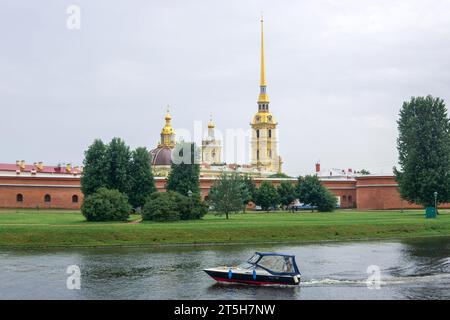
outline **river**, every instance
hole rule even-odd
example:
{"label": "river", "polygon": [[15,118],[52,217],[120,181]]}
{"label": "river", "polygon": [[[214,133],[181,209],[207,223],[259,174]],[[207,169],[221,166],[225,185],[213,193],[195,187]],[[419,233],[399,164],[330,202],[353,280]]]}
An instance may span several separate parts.
{"label": "river", "polygon": [[[450,236],[403,240],[276,245],[252,245],[144,248],[102,248],[27,250],[0,249],[0,299],[450,299]],[[298,287],[263,287],[240,285],[218,284],[204,273],[201,269],[223,265],[237,265],[251,256],[255,251],[275,251],[295,254],[302,276],[302,284]],[[68,289],[66,283],[68,277],[67,268],[76,264],[81,272],[79,289]],[[379,287],[368,284],[368,266],[379,271]]]}

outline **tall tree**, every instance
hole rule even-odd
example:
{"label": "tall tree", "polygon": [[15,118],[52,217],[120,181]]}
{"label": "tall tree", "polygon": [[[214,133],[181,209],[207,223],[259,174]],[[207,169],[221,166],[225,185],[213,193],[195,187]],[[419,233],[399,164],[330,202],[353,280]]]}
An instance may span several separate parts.
{"label": "tall tree", "polygon": [[437,192],[437,203],[450,202],[450,125],[445,104],[441,98],[428,97],[414,97],[408,102],[403,103],[398,124],[399,136],[397,142],[400,169],[393,168],[398,182],[401,197],[410,202],[426,206],[434,206],[434,192]]}
{"label": "tall tree", "polygon": [[298,182],[296,187],[297,195],[300,201],[304,203],[313,206],[312,211],[314,211],[314,207],[317,207],[321,211],[333,211],[336,206],[337,199],[327,188],[323,186],[317,176],[312,176],[308,175],[308,176],[298,178]]}
{"label": "tall tree", "polygon": [[200,168],[198,158],[198,150],[194,143],[189,143],[183,142],[176,145],[172,157],[172,161],[171,170],[168,177],[167,190],[178,192],[183,195],[188,196],[190,191],[195,194],[200,194],[199,180]]}
{"label": "tall tree", "polygon": [[242,181],[240,177],[236,174],[228,174],[222,173],[218,180],[217,179],[211,188],[208,196],[210,204],[213,206],[215,211],[219,214],[225,214],[227,219],[229,219],[229,213],[240,211],[242,207]]}
{"label": "tall tree", "polygon": [[282,181],[280,185],[277,187],[277,191],[279,196],[280,203],[285,207],[289,206],[296,198],[296,193],[294,185],[290,182],[286,181]]}
{"label": "tall tree", "polygon": [[242,191],[241,193],[243,205],[243,212],[245,213],[246,208],[249,203],[251,202],[255,202],[256,192],[256,185],[253,179],[248,175],[244,175],[241,179],[242,181],[241,186],[242,184]]}
{"label": "tall tree", "polygon": [[81,178],[81,190],[85,196],[95,193],[97,189],[107,186],[107,182],[108,178],[106,162],[106,152],[107,146],[100,139],[96,139],[89,147],[85,152],[85,158],[83,162],[84,167],[83,174]]}
{"label": "tall tree", "polygon": [[256,204],[262,207],[263,210],[269,211],[272,207],[276,208],[279,203],[279,197],[276,189],[271,182],[265,180],[257,190],[256,197]]}
{"label": "tall tree", "polygon": [[156,192],[156,188],[151,168],[150,161],[150,156],[148,150],[145,148],[138,148],[132,152],[132,157],[130,165],[131,181],[131,185],[129,195],[129,201],[131,205],[135,208],[142,208],[144,205],[147,197],[154,192]]}
{"label": "tall tree", "polygon": [[118,138],[113,138],[107,147],[105,156],[106,160],[107,172],[107,185],[109,189],[115,189],[121,192],[126,194],[130,194],[131,183],[130,174],[130,169],[131,153],[129,148],[122,139]]}

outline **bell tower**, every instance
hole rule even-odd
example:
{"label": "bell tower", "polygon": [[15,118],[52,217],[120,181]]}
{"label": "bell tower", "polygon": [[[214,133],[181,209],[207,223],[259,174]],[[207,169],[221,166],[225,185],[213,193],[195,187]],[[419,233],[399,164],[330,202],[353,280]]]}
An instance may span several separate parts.
{"label": "bell tower", "polygon": [[252,132],[251,145],[251,164],[263,170],[276,173],[281,171],[281,165],[278,153],[277,128],[277,123],[274,117],[269,110],[269,99],[266,88],[267,88],[266,82],[264,48],[264,21],[261,17],[261,49],[260,82],[260,91],[257,103],[258,107],[258,111],[254,116],[251,123]]}

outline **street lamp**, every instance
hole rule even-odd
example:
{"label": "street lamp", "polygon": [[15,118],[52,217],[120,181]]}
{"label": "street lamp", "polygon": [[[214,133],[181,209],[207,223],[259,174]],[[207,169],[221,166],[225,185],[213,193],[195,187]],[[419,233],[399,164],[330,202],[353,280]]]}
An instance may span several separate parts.
{"label": "street lamp", "polygon": [[435,212],[437,215],[437,199],[438,193],[436,190],[434,193],[435,207]]}

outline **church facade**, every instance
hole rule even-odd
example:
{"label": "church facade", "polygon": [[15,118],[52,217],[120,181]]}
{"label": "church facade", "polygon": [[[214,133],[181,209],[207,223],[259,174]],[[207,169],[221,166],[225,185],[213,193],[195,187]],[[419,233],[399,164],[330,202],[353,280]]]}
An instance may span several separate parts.
{"label": "church facade", "polygon": [[[250,163],[246,164],[227,164],[222,161],[222,141],[215,137],[215,125],[211,118],[207,126],[208,128],[207,135],[202,139],[200,148],[201,156],[201,177],[214,176],[218,176],[223,172],[245,174],[254,177],[270,177],[274,175],[282,173],[282,163],[281,158],[278,154],[278,144],[277,123],[269,108],[270,101],[267,91],[264,50],[264,22],[261,18],[261,39],[260,82],[259,86],[260,90],[257,102],[257,111],[250,122],[251,130],[250,153]],[[165,119],[166,123],[161,132],[161,138],[156,148],[150,151],[153,174],[158,177],[167,177],[170,171],[171,158],[175,145],[175,131],[172,126],[171,121],[172,117],[168,109]]]}

